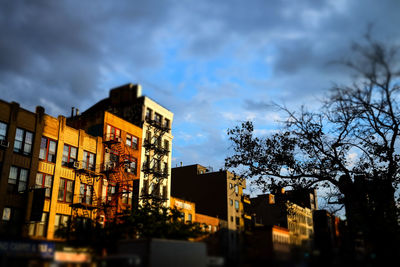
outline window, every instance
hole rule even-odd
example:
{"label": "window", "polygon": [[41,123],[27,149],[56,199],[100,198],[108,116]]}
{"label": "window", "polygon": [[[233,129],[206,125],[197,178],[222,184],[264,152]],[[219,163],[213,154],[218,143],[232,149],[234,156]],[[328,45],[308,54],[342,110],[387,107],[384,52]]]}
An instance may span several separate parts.
{"label": "window", "polygon": [[46,237],[47,228],[48,224],[48,213],[43,211],[41,221],[39,222],[31,223],[29,226],[29,235],[31,236],[35,236]]}
{"label": "window", "polygon": [[236,217],[236,225],[239,225],[240,223],[240,218],[238,217]]}
{"label": "window", "polygon": [[94,172],[95,168],[95,154],[87,151],[84,151],[82,162],[82,168],[84,169],[93,170]]}
{"label": "window", "polygon": [[81,183],[80,186],[80,192],[79,199],[79,203],[92,204],[92,186],[85,184]]}
{"label": "window", "polygon": [[132,188],[126,189],[128,188],[123,188],[122,190],[122,194],[121,196],[123,205],[124,204],[126,204],[131,205],[132,201]]}
{"label": "window", "polygon": [[35,184],[36,188],[46,188],[45,196],[49,198],[51,195],[52,184],[53,178],[52,176],[47,174],[41,173],[37,173],[36,178],[36,182]]}
{"label": "window", "polygon": [[151,143],[151,132],[149,131],[146,132],[146,136],[145,140],[147,143]]}
{"label": "window", "polygon": [[55,163],[56,159],[56,141],[50,139],[45,137],[42,137],[41,142],[39,157],[39,159],[54,163]]}
{"label": "window", "polygon": [[73,181],[68,179],[60,178],[59,190],[58,195],[58,201],[67,202],[67,203],[71,203],[73,198]]}
{"label": "window", "polygon": [[56,214],[55,217],[54,228],[54,232],[56,237],[60,237],[57,234],[57,230],[62,227],[67,227],[68,225],[69,219],[70,221],[70,216],[68,215],[60,214]]}
{"label": "window", "polygon": [[168,162],[164,162],[164,166],[163,171],[164,174],[168,175]]}
{"label": "window", "polygon": [[164,121],[164,128],[168,129],[169,131],[170,124],[170,120],[166,119]]}
{"label": "window", "polygon": [[145,119],[147,120],[151,120],[152,116],[152,110],[149,108],[146,109],[146,114]]}
{"label": "window", "polygon": [[182,212],[180,214],[181,219],[184,220],[185,220],[185,214],[186,213]]}
{"label": "window", "polygon": [[16,134],[14,144],[14,152],[21,153],[28,155],[31,154],[32,149],[33,137],[33,133],[19,128],[16,129]]}
{"label": "window", "polygon": [[230,199],[229,198],[230,206],[233,206],[233,201],[234,200]]}
{"label": "window", "polygon": [[237,200],[235,200],[235,209],[238,210],[239,210],[239,201]]}
{"label": "window", "polygon": [[0,140],[6,140],[7,130],[7,125],[6,123],[0,122]]}
{"label": "window", "polygon": [[160,114],[156,113],[155,114],[155,118],[154,119],[157,125],[161,126],[162,116]]}
{"label": "window", "polygon": [[234,188],[233,187],[232,183],[230,183],[229,186],[230,189]]}
{"label": "window", "polygon": [[2,220],[5,221],[10,221],[11,217],[11,208],[5,207],[3,210]]}
{"label": "window", "polygon": [[138,138],[129,134],[127,134],[126,137],[126,145],[129,147],[131,147],[136,150],[138,149]]}
{"label": "window", "polygon": [[164,140],[164,149],[168,151],[169,151],[169,141],[168,140]]}
{"label": "window", "polygon": [[154,159],[154,170],[158,172],[161,171],[161,161],[158,159]]}
{"label": "window", "polygon": [[192,214],[189,213],[188,216],[188,221],[191,222],[192,222]]}
{"label": "window", "polygon": [[125,168],[126,172],[128,172],[136,175],[137,171],[137,159],[131,156],[129,158],[129,162],[125,164],[126,170]]}
{"label": "window", "polygon": [[77,148],[69,145],[64,145],[62,161],[62,165],[65,166],[71,166],[75,161],[76,163],[77,157]]}
{"label": "window", "polygon": [[28,170],[26,169],[21,168],[13,166],[11,166],[8,181],[8,191],[11,192],[24,192],[27,188],[28,174]]}
{"label": "window", "polygon": [[120,137],[121,135],[121,130],[110,125],[107,125],[106,132],[106,136],[107,140],[116,140],[116,137]]}
{"label": "window", "polygon": [[114,185],[109,184],[107,188],[107,201],[111,201],[113,196],[116,192],[116,186]]}
{"label": "window", "polygon": [[238,194],[239,193],[239,189],[238,185],[235,185],[235,193]]}

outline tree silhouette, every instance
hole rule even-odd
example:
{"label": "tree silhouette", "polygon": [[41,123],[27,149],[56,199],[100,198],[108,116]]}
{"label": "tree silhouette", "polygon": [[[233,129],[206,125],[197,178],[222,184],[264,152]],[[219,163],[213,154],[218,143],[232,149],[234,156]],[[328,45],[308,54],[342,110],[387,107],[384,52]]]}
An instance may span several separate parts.
{"label": "tree silhouette", "polygon": [[303,108],[296,112],[283,108],[288,117],[282,130],[265,138],[255,137],[253,122],[246,122],[227,131],[235,153],[226,159],[226,166],[235,170],[243,177],[253,177],[257,186],[262,189],[273,191],[277,188],[290,186],[294,189],[326,187],[334,190],[330,197],[336,196],[336,203],[344,205],[348,225],[352,240],[361,239],[365,242],[365,250],[379,261],[390,260],[398,251],[399,231],[396,195],[400,182],[399,163],[400,156],[399,145],[400,107],[398,101],[400,87],[399,82],[400,71],[398,57],[398,48],[372,39],[367,33],[364,44],[357,43],[353,45],[353,59],[340,61],[356,73],[352,84],[348,86],[334,86],[325,100],[321,109],[313,112]]}

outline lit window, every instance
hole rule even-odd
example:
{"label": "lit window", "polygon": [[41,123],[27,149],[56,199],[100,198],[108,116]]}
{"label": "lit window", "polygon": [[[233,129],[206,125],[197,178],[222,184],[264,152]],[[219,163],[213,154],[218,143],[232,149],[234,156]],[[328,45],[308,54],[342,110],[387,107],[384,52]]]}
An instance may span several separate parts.
{"label": "lit window", "polygon": [[33,133],[19,128],[16,129],[16,134],[14,144],[14,152],[21,153],[28,155],[31,154],[32,149],[33,137]]}
{"label": "lit window", "polygon": [[8,181],[8,191],[11,192],[24,192],[27,188],[28,174],[28,170],[22,168],[11,166]]}
{"label": "lit window", "polygon": [[92,170],[94,171],[95,169],[95,154],[87,151],[84,151],[82,162],[82,167],[83,169]]}
{"label": "lit window", "polygon": [[235,209],[238,210],[239,210],[239,201],[235,200]]}
{"label": "lit window", "polygon": [[80,189],[79,202],[82,203],[88,204],[92,204],[92,186],[85,184],[80,183]]}
{"label": "lit window", "polygon": [[5,221],[10,221],[11,217],[11,208],[5,207],[3,210],[2,220]]}
{"label": "lit window", "polygon": [[121,135],[121,130],[110,125],[107,125],[106,132],[106,140],[116,140],[116,137],[120,137]]}
{"label": "lit window", "polygon": [[77,148],[69,145],[64,145],[63,155],[62,160],[62,165],[65,166],[71,166],[75,161],[76,163],[77,157]]}
{"label": "lit window", "polygon": [[136,150],[137,148],[138,150],[138,138],[129,134],[127,134],[126,137],[126,145],[129,147],[131,147]]}
{"label": "lit window", "polygon": [[43,211],[41,220],[40,222],[32,223],[29,226],[29,235],[32,236],[36,236],[45,237],[46,235],[48,223],[48,213]]}
{"label": "lit window", "polygon": [[51,192],[53,177],[50,175],[42,173],[37,173],[36,178],[36,184],[35,182],[36,188],[46,188],[45,195],[46,197],[50,197],[51,196]]}
{"label": "lit window", "polygon": [[107,188],[107,201],[111,201],[113,196],[116,192],[116,186],[114,185],[109,184]]}
{"label": "lit window", "polygon": [[235,185],[235,193],[238,194],[239,193],[239,189],[238,185]]}
{"label": "lit window", "polygon": [[59,190],[58,195],[58,201],[67,202],[67,203],[71,203],[73,198],[73,181],[68,179],[60,178]]}
{"label": "lit window", "polygon": [[128,188],[123,188],[122,190],[122,194],[121,199],[123,204],[131,205],[132,203],[132,188],[126,189]]}
{"label": "lit window", "polygon": [[129,157],[129,161],[126,165],[126,167],[125,171],[133,174],[136,175],[137,171],[137,159],[131,156]]}
{"label": "lit window", "polygon": [[6,123],[0,122],[0,140],[6,140],[7,130],[7,125]]}
{"label": "lit window", "polygon": [[40,150],[39,155],[39,159],[50,162],[55,163],[56,159],[56,141],[50,139],[42,136]]}

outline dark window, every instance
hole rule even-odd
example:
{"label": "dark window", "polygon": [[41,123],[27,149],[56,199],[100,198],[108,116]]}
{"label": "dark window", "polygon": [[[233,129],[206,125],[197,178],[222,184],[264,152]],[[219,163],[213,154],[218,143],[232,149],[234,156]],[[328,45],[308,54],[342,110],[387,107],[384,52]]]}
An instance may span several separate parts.
{"label": "dark window", "polygon": [[80,189],[79,202],[81,203],[92,204],[92,186],[85,184],[80,184]]}
{"label": "dark window", "polygon": [[69,145],[64,145],[62,161],[62,165],[65,166],[71,166],[75,161],[76,163],[77,157],[77,148]]}
{"label": "dark window", "polygon": [[26,169],[13,166],[11,166],[10,169],[8,181],[8,191],[11,192],[24,192],[27,188],[28,174],[28,170]]}
{"label": "dark window", "polygon": [[149,108],[147,108],[146,111],[146,115],[145,119],[147,120],[151,120],[152,114],[152,110]]}
{"label": "dark window", "polygon": [[37,173],[36,178],[36,184],[35,182],[36,188],[46,188],[45,196],[47,197],[51,197],[51,193],[53,177],[50,175],[42,173]]}
{"label": "dark window", "polygon": [[82,163],[82,168],[95,171],[95,154],[87,151],[84,151]]}
{"label": "dark window", "polygon": [[56,159],[56,148],[57,144],[56,141],[50,139],[45,137],[42,137],[41,142],[39,157],[39,159],[54,163],[55,163]]}
{"label": "dark window", "polygon": [[58,195],[58,201],[67,202],[67,203],[71,203],[73,199],[73,181],[68,179],[60,178],[59,190]]}
{"label": "dark window", "polygon": [[169,151],[169,141],[168,140],[164,140],[164,149],[168,151]]}
{"label": "dark window", "polygon": [[31,154],[32,149],[33,137],[33,133],[19,128],[16,129],[16,134],[14,144],[14,152],[21,153],[28,155]]}
{"label": "dark window", "polygon": [[0,122],[0,140],[6,140],[7,132],[7,124],[2,122]]}
{"label": "dark window", "polygon": [[170,125],[170,120],[166,119],[164,121],[164,128],[169,129]]}
{"label": "dark window", "polygon": [[128,134],[126,136],[126,145],[133,148],[133,149],[137,150],[138,148],[138,138],[132,135]]}
{"label": "dark window", "polygon": [[60,214],[56,214],[55,217],[54,228],[54,232],[56,237],[60,237],[57,234],[57,230],[61,227],[67,227],[70,219],[70,215]]}
{"label": "dark window", "polygon": [[160,114],[156,113],[155,114],[155,118],[154,119],[157,125],[161,126],[162,116]]}

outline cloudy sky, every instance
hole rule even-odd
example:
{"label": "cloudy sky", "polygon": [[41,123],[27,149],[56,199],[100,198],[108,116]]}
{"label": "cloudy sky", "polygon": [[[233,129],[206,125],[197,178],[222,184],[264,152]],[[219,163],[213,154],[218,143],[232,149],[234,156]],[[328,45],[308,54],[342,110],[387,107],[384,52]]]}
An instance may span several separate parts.
{"label": "cloudy sky", "polygon": [[109,89],[129,82],[141,84],[144,93],[175,113],[173,125],[173,166],[183,161],[183,165],[198,163],[220,169],[230,148],[225,131],[247,119],[253,120],[260,135],[276,130],[281,116],[270,104],[275,102],[294,109],[300,105],[317,106],[319,100],[334,83],[347,83],[350,78],[346,69],[329,63],[349,56],[350,42],[359,40],[366,31],[368,24],[373,23],[373,33],[375,37],[388,42],[399,42],[400,0],[307,0],[301,1],[279,0],[261,0],[191,1],[187,0],[97,1],[19,1],[5,0],[0,2],[0,98],[9,101],[18,101],[22,107],[32,110],[38,105],[43,105],[49,115],[69,115],[71,106],[77,107],[82,111],[98,101],[108,96]]}

